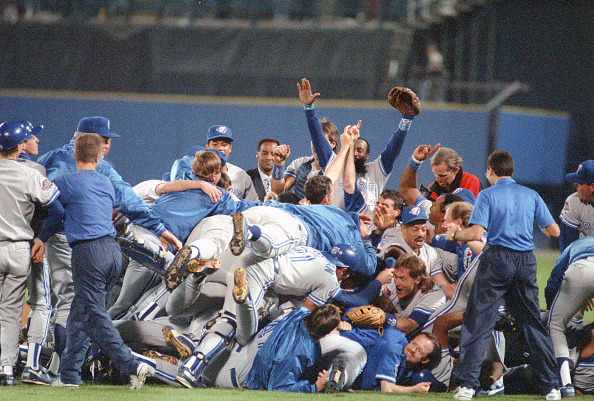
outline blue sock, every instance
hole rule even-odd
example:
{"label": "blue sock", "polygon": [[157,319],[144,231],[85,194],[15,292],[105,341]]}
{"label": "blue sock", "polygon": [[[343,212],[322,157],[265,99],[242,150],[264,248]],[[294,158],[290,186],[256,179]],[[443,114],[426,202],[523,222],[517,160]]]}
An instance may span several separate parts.
{"label": "blue sock", "polygon": [[249,231],[251,235],[251,238],[248,240],[255,241],[259,239],[261,235],[261,231],[259,227],[255,225],[251,225],[249,226],[248,227],[248,231]]}

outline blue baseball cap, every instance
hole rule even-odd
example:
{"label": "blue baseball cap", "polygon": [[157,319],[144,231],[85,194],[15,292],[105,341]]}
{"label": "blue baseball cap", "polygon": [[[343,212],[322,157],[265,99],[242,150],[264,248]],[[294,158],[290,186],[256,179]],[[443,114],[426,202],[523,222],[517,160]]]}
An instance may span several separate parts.
{"label": "blue baseball cap", "polygon": [[402,224],[406,225],[417,221],[428,221],[424,207],[414,206],[411,207],[407,207],[403,209],[402,216]]}
{"label": "blue baseball cap", "polygon": [[469,190],[465,188],[458,188],[451,193],[462,198],[464,201],[469,203],[474,206],[476,199],[473,193]]}
{"label": "blue baseball cap", "polygon": [[566,175],[566,181],[573,183],[594,183],[594,160],[588,160],[581,163],[578,167],[575,173],[570,173]]}
{"label": "blue baseball cap", "polygon": [[103,137],[110,138],[116,138],[121,136],[110,132],[110,120],[104,117],[95,116],[93,117],[85,117],[80,120],[77,128],[77,132],[86,133],[94,133],[98,134]]}
{"label": "blue baseball cap", "polygon": [[229,139],[227,140],[233,141],[231,129],[229,127],[222,125],[213,125],[208,129],[207,136],[207,142],[208,142],[215,139],[222,138]]}
{"label": "blue baseball cap", "polygon": [[223,167],[226,165],[227,159],[226,155],[222,152],[215,149],[205,148],[204,146],[196,145],[198,146],[194,146],[189,149],[186,155],[191,157],[193,158],[197,152],[202,150],[207,151],[215,152],[220,158],[221,160],[221,167]]}

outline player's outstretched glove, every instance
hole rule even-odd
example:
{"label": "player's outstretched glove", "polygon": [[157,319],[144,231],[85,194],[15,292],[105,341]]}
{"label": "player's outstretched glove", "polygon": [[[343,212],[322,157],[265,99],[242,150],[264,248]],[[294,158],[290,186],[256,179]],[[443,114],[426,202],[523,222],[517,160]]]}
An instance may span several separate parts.
{"label": "player's outstretched glove", "polygon": [[380,328],[384,325],[386,318],[386,313],[381,309],[377,307],[370,305],[365,305],[353,309],[346,313],[346,316],[351,320],[354,325],[362,327]]}
{"label": "player's outstretched glove", "polygon": [[404,87],[395,87],[391,89],[388,95],[388,102],[396,109],[402,113],[412,116],[418,115],[421,111],[421,105],[419,100],[417,96],[411,89]]}

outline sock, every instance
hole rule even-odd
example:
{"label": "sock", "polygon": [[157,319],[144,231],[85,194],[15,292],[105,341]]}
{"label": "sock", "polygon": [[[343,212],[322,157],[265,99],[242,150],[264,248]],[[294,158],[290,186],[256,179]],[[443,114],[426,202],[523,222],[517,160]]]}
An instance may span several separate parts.
{"label": "sock", "polygon": [[55,375],[59,374],[60,366],[60,357],[57,352],[53,352],[52,355],[49,367],[49,371]]}
{"label": "sock", "polygon": [[255,241],[259,239],[261,235],[261,231],[259,227],[255,225],[252,225],[248,226],[248,233],[251,234],[247,239],[251,241]]}
{"label": "sock", "polygon": [[200,251],[196,246],[190,245],[191,253],[190,259],[194,259],[199,257],[200,255]]}
{"label": "sock", "polygon": [[4,366],[3,369],[5,374],[8,375],[13,375],[13,367],[11,366]]}
{"label": "sock", "polygon": [[36,370],[39,370],[39,360],[41,352],[42,347],[41,344],[33,343],[29,343],[28,348],[27,359],[26,366]]}
{"label": "sock", "polygon": [[557,358],[560,367],[560,371],[561,385],[564,386],[571,384],[571,378],[569,366],[569,360],[566,358]]}

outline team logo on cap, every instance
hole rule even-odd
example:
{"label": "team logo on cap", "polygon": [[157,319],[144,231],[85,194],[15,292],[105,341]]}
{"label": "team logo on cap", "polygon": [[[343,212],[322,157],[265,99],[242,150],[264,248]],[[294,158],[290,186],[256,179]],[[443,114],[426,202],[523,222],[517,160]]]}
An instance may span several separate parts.
{"label": "team logo on cap", "polygon": [[418,207],[414,207],[408,212],[412,215],[416,216],[420,214],[420,208]]}
{"label": "team logo on cap", "polygon": [[331,249],[330,253],[331,253],[332,256],[333,254],[333,256],[340,253],[340,251],[339,247],[335,246]]}
{"label": "team logo on cap", "polygon": [[227,131],[227,127],[225,126],[221,126],[216,129],[216,131],[217,131],[222,134],[223,134]]}
{"label": "team logo on cap", "polygon": [[582,164],[580,164],[577,169],[576,173],[578,173],[582,168]]}

